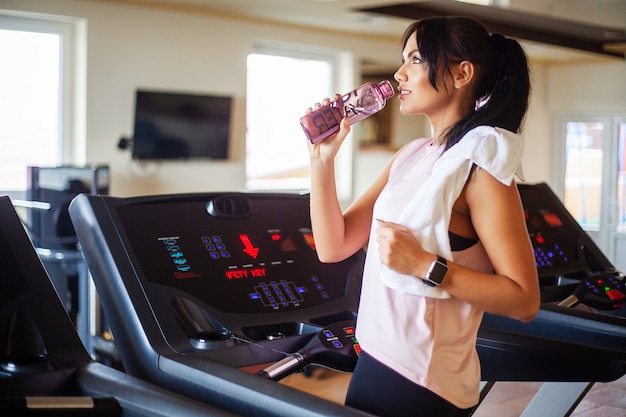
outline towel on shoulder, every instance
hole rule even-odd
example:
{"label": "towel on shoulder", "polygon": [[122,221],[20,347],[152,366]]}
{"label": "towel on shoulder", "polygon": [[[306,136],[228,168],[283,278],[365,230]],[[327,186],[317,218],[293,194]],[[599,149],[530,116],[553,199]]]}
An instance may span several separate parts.
{"label": "towel on shoulder", "polygon": [[[452,261],[452,254],[449,241],[448,230],[452,207],[459,196],[468,178],[474,164],[485,170],[505,185],[510,185],[516,176],[523,181],[521,161],[523,150],[523,139],[520,135],[504,129],[487,126],[479,126],[466,133],[460,141],[441,155],[434,165],[431,177],[425,182],[400,215],[398,223],[411,229],[426,251],[439,255]],[[436,298],[450,298],[449,294],[440,288],[426,285],[422,279],[396,272],[383,265],[381,275],[382,282],[389,287],[406,293]]]}

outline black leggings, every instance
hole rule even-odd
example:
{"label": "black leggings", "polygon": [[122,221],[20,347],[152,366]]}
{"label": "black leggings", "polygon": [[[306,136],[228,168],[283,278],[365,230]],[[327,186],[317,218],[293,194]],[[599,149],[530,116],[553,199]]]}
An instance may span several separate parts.
{"label": "black leggings", "polygon": [[429,390],[410,381],[379,362],[364,352],[361,352],[348,389],[346,400],[346,405],[381,417],[400,417],[404,416],[417,417],[470,417],[474,408],[460,409]]}

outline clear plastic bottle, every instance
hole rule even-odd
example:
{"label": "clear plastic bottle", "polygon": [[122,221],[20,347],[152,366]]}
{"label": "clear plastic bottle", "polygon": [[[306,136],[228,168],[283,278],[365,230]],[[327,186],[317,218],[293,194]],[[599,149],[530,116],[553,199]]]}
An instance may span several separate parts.
{"label": "clear plastic bottle", "polygon": [[300,123],[309,141],[314,144],[320,142],[338,131],[342,119],[346,117],[351,125],[381,110],[385,105],[387,100],[394,96],[395,92],[390,82],[385,80],[377,84],[369,82],[344,95],[338,100],[331,102],[329,106],[324,106],[304,116],[300,119]]}

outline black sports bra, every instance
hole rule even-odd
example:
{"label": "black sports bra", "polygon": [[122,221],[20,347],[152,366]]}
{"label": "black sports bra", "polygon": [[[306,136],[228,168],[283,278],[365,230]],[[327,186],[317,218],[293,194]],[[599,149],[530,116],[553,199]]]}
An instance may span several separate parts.
{"label": "black sports bra", "polygon": [[476,244],[480,240],[476,239],[472,239],[460,236],[451,232],[448,232],[450,242],[451,250],[454,251],[459,251],[467,249]]}

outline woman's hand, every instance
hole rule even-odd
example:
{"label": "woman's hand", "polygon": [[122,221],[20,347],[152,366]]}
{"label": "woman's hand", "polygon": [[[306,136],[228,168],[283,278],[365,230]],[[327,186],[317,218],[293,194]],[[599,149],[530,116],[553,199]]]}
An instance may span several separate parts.
{"label": "woman's hand", "polygon": [[434,258],[434,256],[423,249],[420,243],[410,229],[404,226],[391,222],[381,220],[377,220],[379,226],[376,232],[376,236],[380,260],[386,266],[396,272],[421,278],[425,276],[428,269]]}
{"label": "woman's hand", "polygon": [[[311,160],[319,160],[324,163],[333,161],[341,145],[349,133],[350,131],[350,126],[345,117],[341,122],[339,131],[335,134],[330,136],[324,140],[315,144],[313,144],[308,141],[308,147]],[[308,114],[315,110],[317,110],[324,106],[329,106],[331,102],[330,98],[324,98],[321,103],[317,103],[311,108],[307,109],[306,114]],[[336,100],[341,99],[341,95],[336,94],[333,99]]]}

